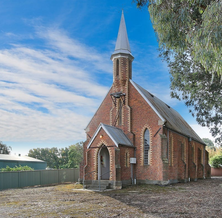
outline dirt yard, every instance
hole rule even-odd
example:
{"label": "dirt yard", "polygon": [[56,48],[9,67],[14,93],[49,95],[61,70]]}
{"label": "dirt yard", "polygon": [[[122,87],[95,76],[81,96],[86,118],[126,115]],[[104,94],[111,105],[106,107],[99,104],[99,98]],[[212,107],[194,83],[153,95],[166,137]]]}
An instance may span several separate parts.
{"label": "dirt yard", "polygon": [[71,184],[46,187],[42,187],[19,189],[0,191],[0,217],[6,218],[11,217],[60,217],[152,217],[195,217],[202,218],[222,217],[222,178],[215,178],[183,184],[179,184],[163,187],[155,185],[149,185],[133,186],[117,191],[95,192],[78,189],[80,185]]}

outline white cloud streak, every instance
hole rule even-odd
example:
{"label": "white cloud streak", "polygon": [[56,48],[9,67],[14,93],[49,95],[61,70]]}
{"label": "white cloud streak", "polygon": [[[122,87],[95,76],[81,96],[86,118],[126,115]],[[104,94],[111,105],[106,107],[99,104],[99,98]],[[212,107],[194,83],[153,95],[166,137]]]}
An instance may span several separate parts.
{"label": "white cloud streak", "polygon": [[[19,44],[12,45],[10,49],[0,50],[0,141],[22,142],[26,142],[69,141],[72,139],[76,141],[84,139],[84,129],[92,115],[108,90],[108,86],[100,85],[93,77],[94,73],[102,70],[110,76],[111,63],[94,49],[80,43],[76,40],[69,38],[63,31],[59,30],[42,28],[43,33],[39,28],[37,36],[41,38],[46,44],[44,49],[38,49]],[[84,60],[84,67],[81,65]]]}

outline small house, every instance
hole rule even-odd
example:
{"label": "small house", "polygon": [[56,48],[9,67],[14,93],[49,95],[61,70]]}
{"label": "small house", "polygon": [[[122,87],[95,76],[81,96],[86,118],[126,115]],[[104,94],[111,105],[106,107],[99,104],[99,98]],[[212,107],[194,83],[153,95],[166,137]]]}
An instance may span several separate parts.
{"label": "small house", "polygon": [[6,166],[8,166],[12,168],[16,166],[22,165],[20,166],[26,166],[26,165],[34,169],[35,170],[42,170],[46,169],[47,165],[47,163],[41,160],[26,156],[20,156],[5,154],[0,154],[0,169],[2,168],[6,168]]}

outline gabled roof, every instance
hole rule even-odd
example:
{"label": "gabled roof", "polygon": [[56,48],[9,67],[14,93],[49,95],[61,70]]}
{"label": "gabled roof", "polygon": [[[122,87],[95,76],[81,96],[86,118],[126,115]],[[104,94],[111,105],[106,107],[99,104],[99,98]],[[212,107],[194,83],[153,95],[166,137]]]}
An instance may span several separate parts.
{"label": "gabled roof", "polygon": [[37,159],[27,156],[18,156],[6,154],[0,154],[0,162],[1,160],[10,161],[19,161],[34,162],[44,162],[44,161]]}
{"label": "gabled roof", "polygon": [[131,83],[144,99],[156,113],[159,117],[165,124],[166,127],[188,137],[190,137],[195,140],[203,144],[205,144],[202,140],[189,125],[182,117],[179,113],[165,103],[155,96],[153,95],[131,80],[130,81]]}
{"label": "gabled roof", "polygon": [[116,43],[115,50],[113,54],[123,53],[124,54],[130,54],[131,56],[131,52],[128,38],[126,27],[123,11],[122,10],[122,14],[119,28],[118,35]]}
{"label": "gabled roof", "polygon": [[101,128],[104,130],[114,143],[117,147],[120,145],[131,146],[132,148],[133,144],[131,142],[121,129],[111,126],[101,123],[100,124],[97,129],[90,141],[88,145],[87,146],[88,149],[93,142],[95,138],[98,134]]}

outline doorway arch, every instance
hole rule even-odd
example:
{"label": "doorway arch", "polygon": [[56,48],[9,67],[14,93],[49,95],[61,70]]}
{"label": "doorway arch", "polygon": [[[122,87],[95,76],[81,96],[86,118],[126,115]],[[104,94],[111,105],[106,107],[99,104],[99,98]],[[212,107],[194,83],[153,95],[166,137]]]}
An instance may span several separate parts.
{"label": "doorway arch", "polygon": [[109,152],[106,146],[104,145],[103,144],[99,151],[98,156],[98,181],[99,179],[104,180],[109,180],[110,176],[110,157]]}

